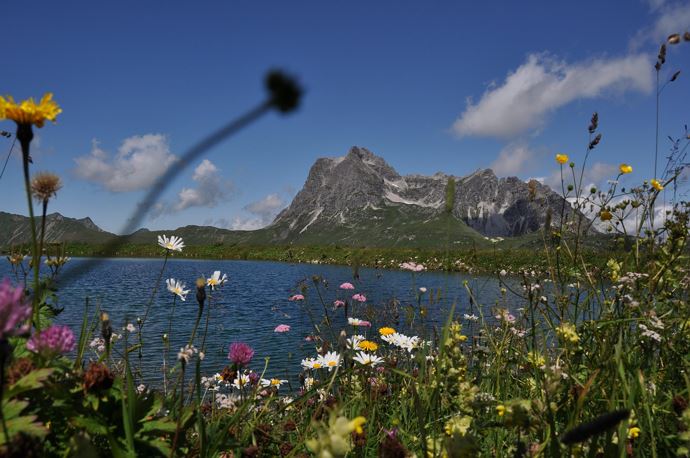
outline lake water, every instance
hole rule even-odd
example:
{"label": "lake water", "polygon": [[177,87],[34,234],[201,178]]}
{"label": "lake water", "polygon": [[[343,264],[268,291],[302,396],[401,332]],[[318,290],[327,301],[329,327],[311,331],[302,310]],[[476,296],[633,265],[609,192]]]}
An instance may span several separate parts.
{"label": "lake water", "polygon": [[[191,291],[185,302],[177,301],[170,340],[172,359],[188,340],[198,311],[193,282],[200,277],[208,278],[216,269],[228,275],[229,281],[214,292],[202,375],[212,375],[228,364],[227,353],[230,342],[244,341],[256,349],[252,369],[262,371],[265,358],[271,358],[266,376],[295,379],[302,358],[315,355],[315,345],[304,338],[314,333],[311,316],[319,323],[325,310],[312,280],[314,275],[321,276],[320,291],[336,330],[346,329],[348,336],[354,332],[347,324],[343,308],[334,311],[332,303],[337,299],[351,300],[353,293],[365,294],[367,302],[355,310],[354,317],[372,321],[372,329],[358,328],[373,335],[380,326],[391,326],[404,333],[425,334],[429,337],[445,322],[452,305],[456,303],[456,315],[470,312],[470,302],[462,282],[468,281],[486,312],[501,299],[497,278],[437,272],[413,273],[406,271],[361,268],[356,280],[350,267],[343,266],[280,263],[276,262],[169,259],[144,329],[145,345],[141,362],[134,353],[132,363],[140,366],[146,383],[158,384],[162,378],[163,348],[162,334],[167,332],[173,297],[165,288],[165,279],[172,277],[183,281]],[[108,259],[92,267],[87,274],[59,285],[59,306],[65,308],[55,321],[68,325],[78,334],[88,296],[91,322],[96,319],[96,307],[109,312],[115,333],[122,334],[125,325],[143,316],[163,264],[163,259]],[[0,277],[13,277],[9,262],[0,263]],[[288,301],[291,295],[302,292],[301,285],[307,286],[304,301]],[[273,329],[280,324],[291,325],[291,331],[276,334]],[[338,288],[342,282],[352,282],[356,289],[349,292]],[[72,259],[64,269],[84,263],[90,259]],[[204,335],[205,314],[197,335]],[[426,317],[419,317],[420,305],[426,309]],[[419,287],[427,288],[427,292],[419,296]],[[409,322],[413,312],[415,317],[411,328]],[[89,356],[96,358],[91,350]]]}

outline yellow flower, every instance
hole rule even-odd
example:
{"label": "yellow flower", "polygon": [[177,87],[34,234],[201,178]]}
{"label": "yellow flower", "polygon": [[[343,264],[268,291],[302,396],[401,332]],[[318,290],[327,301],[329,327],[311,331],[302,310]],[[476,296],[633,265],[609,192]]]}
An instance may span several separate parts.
{"label": "yellow flower", "polygon": [[496,407],[496,411],[499,416],[503,416],[504,415],[506,411],[506,407],[503,405],[499,405],[497,406]]}
{"label": "yellow flower", "polygon": [[564,322],[556,328],[556,332],[561,338],[570,343],[574,344],[578,343],[579,339],[579,335],[577,333],[576,328],[573,324]]}
{"label": "yellow flower", "polygon": [[658,191],[660,191],[664,189],[664,187],[658,180],[654,179],[653,178],[650,182],[652,187]]}
{"label": "yellow flower", "polygon": [[390,327],[383,327],[379,329],[379,332],[382,336],[394,334],[396,332],[395,329],[394,329]]}
{"label": "yellow flower", "polygon": [[621,174],[625,174],[632,173],[633,169],[631,165],[623,163],[619,165],[619,170]]}
{"label": "yellow flower", "polygon": [[640,435],[641,431],[641,430],[639,427],[635,426],[628,429],[628,438],[631,439],[635,439]]}
{"label": "yellow flower", "polygon": [[611,220],[613,215],[607,210],[602,210],[599,215],[601,220],[603,221],[607,221]]}
{"label": "yellow flower", "polygon": [[568,162],[569,160],[569,159],[568,155],[564,154],[556,154],[555,158],[558,163],[560,164],[564,164]]}
{"label": "yellow flower", "polygon": [[363,350],[368,351],[374,351],[378,349],[378,345],[374,342],[368,341],[369,340],[364,340],[360,342],[359,341],[358,347]]}
{"label": "yellow flower", "polygon": [[354,431],[358,434],[362,434],[363,430],[362,425],[366,422],[366,418],[362,416],[359,416],[350,421],[350,425]]}
{"label": "yellow flower", "polygon": [[58,114],[63,112],[54,100],[52,100],[53,93],[46,93],[37,105],[32,97],[17,104],[11,96],[4,97],[0,96],[0,120],[5,119],[12,120],[19,124],[32,124],[40,128],[42,127],[46,119],[54,122]]}

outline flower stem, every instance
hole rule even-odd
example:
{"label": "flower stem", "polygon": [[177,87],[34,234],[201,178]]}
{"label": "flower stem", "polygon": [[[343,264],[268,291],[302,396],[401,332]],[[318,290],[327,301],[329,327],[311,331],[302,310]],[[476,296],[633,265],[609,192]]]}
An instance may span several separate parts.
{"label": "flower stem", "polygon": [[29,167],[30,160],[30,143],[33,138],[32,128],[30,124],[18,124],[16,136],[20,143],[22,151],[23,172],[29,215],[29,220],[32,239],[32,265],[34,272],[34,288],[32,301],[33,313],[33,324],[37,332],[40,330],[39,315],[39,281],[40,255],[38,248],[37,234],[33,206],[31,191]]}

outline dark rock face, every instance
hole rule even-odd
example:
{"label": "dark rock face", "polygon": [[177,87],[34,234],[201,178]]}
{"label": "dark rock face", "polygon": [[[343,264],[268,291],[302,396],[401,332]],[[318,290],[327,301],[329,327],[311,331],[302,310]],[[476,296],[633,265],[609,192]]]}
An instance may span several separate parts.
{"label": "dark rock face", "polygon": [[[320,158],[314,163],[304,186],[289,206],[278,215],[271,226],[282,229],[282,236],[308,231],[310,227],[318,227],[328,223],[349,226],[356,224],[363,211],[371,210],[378,211],[397,206],[412,209],[422,218],[438,215],[444,211],[446,185],[451,176],[440,173],[430,176],[413,175],[401,176],[381,158],[363,147],[352,147],[346,156],[338,158]],[[535,231],[542,227],[549,209],[554,223],[558,223],[564,200],[548,187],[536,182],[529,184],[515,177],[499,178],[488,168],[463,177],[453,177],[456,181],[456,190],[452,214],[469,226],[485,236],[516,236]]]}

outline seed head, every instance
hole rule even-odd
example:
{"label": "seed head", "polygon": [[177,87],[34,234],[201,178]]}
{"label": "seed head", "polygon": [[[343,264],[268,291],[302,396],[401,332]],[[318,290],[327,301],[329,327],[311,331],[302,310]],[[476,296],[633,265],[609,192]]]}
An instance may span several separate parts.
{"label": "seed head", "polygon": [[31,187],[32,193],[35,199],[40,202],[46,202],[56,195],[57,191],[62,188],[62,184],[60,178],[55,174],[47,172],[36,173],[31,182]]}

